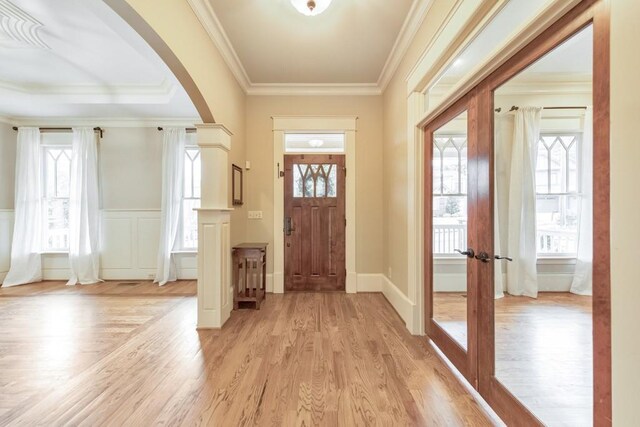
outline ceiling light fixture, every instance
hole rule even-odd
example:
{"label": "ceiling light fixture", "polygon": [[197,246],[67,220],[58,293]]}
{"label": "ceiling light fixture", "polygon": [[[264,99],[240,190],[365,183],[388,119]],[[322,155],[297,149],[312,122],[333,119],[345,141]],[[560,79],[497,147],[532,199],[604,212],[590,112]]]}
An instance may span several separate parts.
{"label": "ceiling light fixture", "polygon": [[326,10],[330,5],[332,0],[290,0],[293,6],[301,13],[307,16],[315,16],[320,14]]}

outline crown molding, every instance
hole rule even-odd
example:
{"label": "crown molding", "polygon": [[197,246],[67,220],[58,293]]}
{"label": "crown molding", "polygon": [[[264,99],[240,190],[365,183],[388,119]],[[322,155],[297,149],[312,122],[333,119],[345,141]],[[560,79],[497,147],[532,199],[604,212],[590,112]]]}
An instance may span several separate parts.
{"label": "crown molding", "polygon": [[159,85],[116,85],[112,86],[96,85],[26,85],[0,81],[0,94],[8,96],[16,95],[33,97],[37,99],[47,98],[49,103],[54,96],[56,102],[67,103],[100,104],[106,103],[111,104],[146,103],[169,103],[177,90],[177,86],[166,78]]}
{"label": "crown molding", "polygon": [[415,37],[417,33],[433,4],[435,0],[414,0],[412,4],[402,27],[380,74],[377,84],[381,92],[385,90],[407,52],[411,43]]}
{"label": "crown molding", "polygon": [[251,82],[221,23],[208,0],[187,0],[188,3],[203,27],[210,37],[220,52],[224,60],[239,84],[246,93],[251,85]]}
{"label": "crown molding", "polygon": [[269,83],[265,84],[252,84],[247,91],[247,95],[258,96],[322,96],[375,96],[383,94],[380,88],[376,83],[344,84],[308,84]]}
{"label": "crown molding", "polygon": [[203,122],[200,118],[108,118],[68,117],[61,118],[43,117],[17,117],[13,118],[5,117],[0,117],[0,121],[15,126],[37,126],[44,127],[49,126],[53,127],[94,126],[98,126],[106,128],[135,128],[178,127],[191,127]]}
{"label": "crown molding", "polygon": [[376,83],[336,84],[308,83],[252,83],[249,77],[214,10],[209,1],[205,0],[186,0],[203,27],[220,52],[224,60],[238,83],[247,95],[267,96],[346,96],[381,95],[392,78],[435,0],[414,0]]}

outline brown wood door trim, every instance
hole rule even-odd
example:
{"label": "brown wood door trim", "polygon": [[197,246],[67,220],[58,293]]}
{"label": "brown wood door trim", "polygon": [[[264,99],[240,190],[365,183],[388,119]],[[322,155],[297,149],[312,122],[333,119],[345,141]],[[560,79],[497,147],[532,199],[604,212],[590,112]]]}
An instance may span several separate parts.
{"label": "brown wood door trim", "polygon": [[[461,107],[472,103],[471,99],[476,93],[477,111],[476,132],[480,161],[468,166],[477,168],[477,173],[489,179],[478,180],[476,208],[473,214],[478,224],[493,224],[493,91],[521,71],[588,25],[593,24],[594,36],[593,102],[594,106],[593,217],[594,234],[593,249],[593,293],[592,304],[594,375],[594,426],[608,426],[612,424],[611,374],[610,229],[610,152],[610,94],[609,35],[610,29],[609,0],[584,0],[489,76],[472,91],[425,126],[425,144],[431,143],[433,131],[465,109]],[[476,299],[478,304],[477,361],[478,384],[471,382],[508,425],[541,425],[540,421],[495,378],[493,263],[486,263],[477,272],[478,294]],[[432,183],[431,149],[425,146],[425,215],[424,252],[425,320],[427,333],[467,379],[472,378],[467,365],[449,336],[432,319],[432,261],[431,257],[432,239],[431,201]],[[468,237],[476,236],[478,242],[493,242],[493,226],[479,228]]]}
{"label": "brown wood door trim", "polygon": [[[291,218],[292,226],[290,234],[284,233],[284,283],[286,291],[344,291],[346,287],[346,193],[345,154],[290,154],[284,156],[285,173],[284,186],[284,207],[285,229],[287,218]],[[294,197],[293,178],[295,165],[310,165],[312,164],[331,164],[336,173],[336,197]],[[315,179],[313,192],[317,191]]]}

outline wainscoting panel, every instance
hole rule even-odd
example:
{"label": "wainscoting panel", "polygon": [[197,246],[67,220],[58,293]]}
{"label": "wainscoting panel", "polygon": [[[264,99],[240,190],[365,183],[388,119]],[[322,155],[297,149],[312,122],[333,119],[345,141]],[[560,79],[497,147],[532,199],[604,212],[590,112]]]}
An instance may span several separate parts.
{"label": "wainscoting panel", "polygon": [[155,269],[157,264],[157,257],[160,235],[160,228],[161,222],[159,212],[156,217],[152,218],[148,217],[137,217],[137,230],[138,266],[144,269]]}
{"label": "wainscoting panel", "polygon": [[[569,259],[559,259],[555,260],[539,260],[537,267],[539,292],[568,292],[570,288],[575,267],[575,260]],[[442,260],[434,260],[434,289],[443,292],[466,292],[467,280],[464,264],[467,260],[447,259]]]}
{"label": "wainscoting panel", "polygon": [[[160,210],[103,210],[102,215],[102,251],[101,256],[102,278],[108,280],[146,280],[155,278],[160,228]],[[179,253],[174,255],[179,280],[180,279],[196,280],[197,276],[197,253]]]}
{"label": "wainscoting panel", "polygon": [[102,269],[129,269],[133,268],[132,255],[134,251],[132,237],[134,235],[132,218],[126,217],[109,217],[103,214],[102,223],[102,250],[101,265]]}
{"label": "wainscoting panel", "polygon": [[[106,210],[101,212],[101,277],[106,280],[143,280],[154,279],[159,239],[160,210]],[[13,221],[13,210],[0,210],[0,283],[9,271]],[[44,280],[68,280],[70,275],[67,253],[47,253],[42,256],[43,274]],[[174,255],[179,279],[197,280],[197,253],[175,253]]]}

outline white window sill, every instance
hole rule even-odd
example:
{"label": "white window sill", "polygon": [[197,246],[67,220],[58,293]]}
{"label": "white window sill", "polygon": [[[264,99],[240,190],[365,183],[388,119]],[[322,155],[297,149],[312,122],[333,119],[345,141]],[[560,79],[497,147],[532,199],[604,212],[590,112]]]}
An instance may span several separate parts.
{"label": "white window sill", "polygon": [[66,250],[48,250],[46,251],[40,252],[41,255],[68,255],[70,251]]}
{"label": "white window sill", "polygon": [[199,250],[195,249],[185,249],[183,250],[174,250],[173,249],[172,254],[197,254]]}

